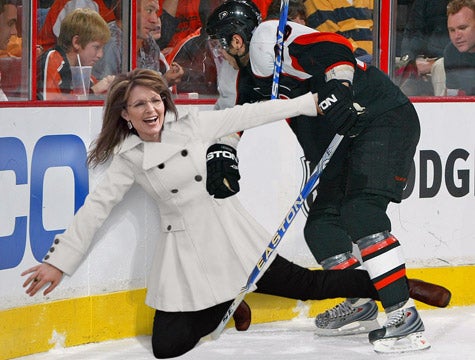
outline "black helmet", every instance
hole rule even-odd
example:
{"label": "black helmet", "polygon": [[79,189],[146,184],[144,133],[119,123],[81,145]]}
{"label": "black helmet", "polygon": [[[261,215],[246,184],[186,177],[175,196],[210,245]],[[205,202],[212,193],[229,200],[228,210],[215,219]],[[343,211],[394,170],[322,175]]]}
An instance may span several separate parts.
{"label": "black helmet", "polygon": [[251,39],[253,31],[258,26],[262,19],[260,12],[256,5],[250,0],[229,0],[217,7],[208,18],[206,26],[206,31],[211,39],[219,40],[220,44],[226,51],[229,46],[229,43],[233,35],[236,34],[240,35],[246,43],[248,45]]}

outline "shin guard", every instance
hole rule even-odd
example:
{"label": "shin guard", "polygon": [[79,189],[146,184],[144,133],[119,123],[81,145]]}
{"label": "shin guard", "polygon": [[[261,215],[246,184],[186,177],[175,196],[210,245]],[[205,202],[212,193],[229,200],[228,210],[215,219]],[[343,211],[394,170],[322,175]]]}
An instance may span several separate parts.
{"label": "shin guard", "polygon": [[409,298],[409,292],[407,287],[405,262],[401,246],[398,240],[388,231],[382,232],[367,236],[358,240],[357,244],[360,250],[364,267],[368,272],[379,294],[382,304],[385,309],[389,308],[399,303],[404,302]]}
{"label": "shin guard", "polygon": [[357,258],[350,252],[345,253],[339,254],[328,258],[324,260],[320,263],[324,270],[329,270],[355,269],[361,269],[361,264]]}

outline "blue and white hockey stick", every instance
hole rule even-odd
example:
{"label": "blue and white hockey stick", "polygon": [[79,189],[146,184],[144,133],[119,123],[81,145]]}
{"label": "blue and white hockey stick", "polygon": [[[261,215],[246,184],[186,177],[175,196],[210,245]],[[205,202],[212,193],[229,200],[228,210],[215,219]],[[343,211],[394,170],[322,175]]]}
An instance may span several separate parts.
{"label": "blue and white hockey stick", "polygon": [[282,69],[283,49],[285,29],[287,22],[288,11],[289,5],[289,0],[281,0],[280,16],[278,25],[276,42],[275,49],[275,57],[274,64],[273,77],[271,99],[277,99],[278,95],[280,74]]}
{"label": "blue and white hockey stick", "polygon": [[282,222],[277,231],[256,264],[248,279],[246,284],[241,290],[228,309],[225,315],[216,329],[210,335],[211,339],[217,339],[220,335],[238,306],[242,301],[251,288],[256,282],[260,274],[265,271],[264,267],[273,254],[279,244],[299,211],[304,204],[306,199],[313,191],[318,183],[321,174],[331,158],[343,138],[342,135],[337,134],[333,139],[305,185]]}

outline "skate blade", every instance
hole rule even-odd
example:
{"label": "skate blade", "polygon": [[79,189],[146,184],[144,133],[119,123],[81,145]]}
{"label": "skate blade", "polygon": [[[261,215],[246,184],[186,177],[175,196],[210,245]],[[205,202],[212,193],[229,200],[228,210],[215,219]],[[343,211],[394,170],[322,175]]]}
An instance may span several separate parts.
{"label": "skate blade", "polygon": [[372,320],[364,321],[357,321],[343,326],[339,328],[331,329],[321,328],[317,328],[314,332],[315,335],[320,336],[344,336],[362,334],[368,333],[372,331],[381,327],[377,319]]}
{"label": "skate blade", "polygon": [[378,340],[373,343],[374,347],[374,351],[378,353],[400,353],[416,351],[429,349],[431,345],[425,338],[421,332],[417,332],[403,337],[398,338],[394,338],[384,339]]}

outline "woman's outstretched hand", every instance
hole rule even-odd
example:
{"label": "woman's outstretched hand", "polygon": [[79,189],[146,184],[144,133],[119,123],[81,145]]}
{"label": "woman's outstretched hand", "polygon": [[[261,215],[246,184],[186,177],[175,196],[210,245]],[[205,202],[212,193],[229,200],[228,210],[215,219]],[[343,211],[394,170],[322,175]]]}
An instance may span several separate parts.
{"label": "woman's outstretched hand", "polygon": [[45,285],[49,284],[49,285],[42,294],[46,295],[54,290],[61,280],[63,275],[63,272],[57,268],[51,265],[46,263],[42,263],[31,268],[23,272],[21,276],[29,275],[25,282],[23,283],[23,287],[26,288],[26,293],[31,296],[34,296]]}

